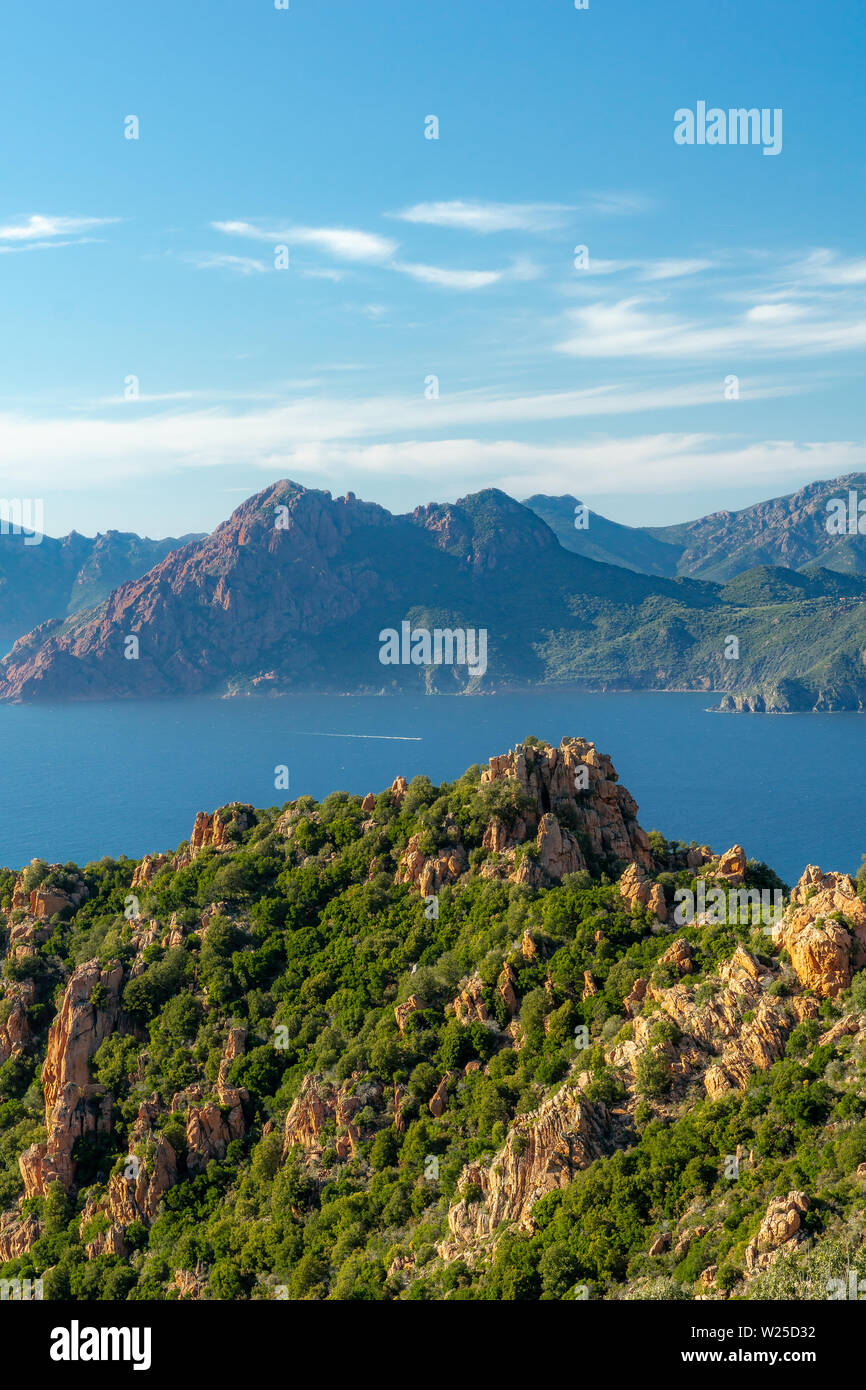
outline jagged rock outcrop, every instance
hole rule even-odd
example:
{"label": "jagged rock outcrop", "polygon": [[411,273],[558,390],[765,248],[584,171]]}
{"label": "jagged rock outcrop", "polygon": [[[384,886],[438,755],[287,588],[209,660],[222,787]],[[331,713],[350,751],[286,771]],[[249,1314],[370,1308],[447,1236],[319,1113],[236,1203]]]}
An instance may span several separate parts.
{"label": "jagged rock outcrop", "polygon": [[855,1036],[866,1028],[866,1021],[861,1016],[848,1014],[839,1019],[819,1036],[818,1043],[822,1046],[835,1043],[848,1036]]}
{"label": "jagged rock outcrop", "polygon": [[444,1113],[447,1103],[447,1089],[451,1079],[451,1072],[446,1072],[439,1082],[433,1095],[428,1102],[428,1108],[432,1116],[438,1119]]}
{"label": "jagged rock outcrop", "polygon": [[688,974],[692,972],[695,950],[685,938],[678,938],[659,958],[658,964],[664,966],[670,966],[681,974]]}
{"label": "jagged rock outcrop", "polygon": [[421,834],[413,834],[399,859],[395,880],[396,884],[407,883],[424,897],[436,895],[445,884],[456,883],[469,866],[464,847],[459,843],[441,849],[434,855],[426,855],[420,848]]}
{"label": "jagged rock outcrop", "polygon": [[[637,822],[637,805],[627,790],[619,784],[616,772],[609,757],[598,752],[593,744],[583,739],[563,739],[559,749],[549,745],[520,745],[507,754],[492,757],[482,775],[482,784],[513,780],[524,797],[533,804],[519,810],[528,830],[533,831],[544,817],[568,809],[569,818],[587,838],[589,850],[600,859],[611,856],[627,862],[634,861],[646,869],[653,867],[648,838]],[[556,863],[553,838],[549,855],[551,862]]]}
{"label": "jagged rock outcrop", "polygon": [[684,1258],[692,1244],[695,1240],[700,1239],[707,1234],[709,1228],[704,1225],[698,1225],[681,1233],[677,1239],[673,1252],[675,1260],[679,1261]]}
{"label": "jagged rock outcrop", "polygon": [[187,1115],[186,1133],[188,1170],[193,1174],[203,1171],[211,1160],[223,1160],[230,1141],[242,1138],[245,1131],[239,1095],[231,1098],[237,1103],[230,1104],[231,1112],[228,1117],[223,1115],[221,1107],[210,1100],[201,1105],[190,1105]]}
{"label": "jagged rock outcrop", "polygon": [[807,865],[798,882],[791,892],[790,899],[792,903],[804,905],[817,893],[828,891],[836,892],[847,898],[856,897],[856,885],[850,875],[833,871],[825,873],[817,865]]}
{"label": "jagged rock outcrop", "polygon": [[294,1146],[301,1146],[309,1160],[320,1160],[325,1146],[323,1131],[332,1120],[336,1128],[334,1144],[338,1157],[343,1159],[354,1154],[361,1132],[353,1118],[365,1107],[379,1108],[383,1095],[381,1083],[369,1081],[355,1075],[338,1087],[311,1074],[304,1077],[301,1088],[286,1117],[284,1132],[283,1157]]}
{"label": "jagged rock outcrop", "polygon": [[484,1001],[484,986],[479,976],[473,976],[454,999],[451,1006],[459,1022],[465,1024],[475,1021],[485,1022],[489,1018]]}
{"label": "jagged rock outcrop", "polygon": [[176,1270],[174,1274],[174,1283],[178,1291],[180,1301],[193,1301],[202,1299],[205,1295],[205,1291],[207,1284],[207,1277],[206,1266],[200,1261],[194,1271],[182,1270]]}
{"label": "jagged rock outcrop", "polygon": [[31,1039],[31,1031],[26,1008],[21,999],[17,998],[13,1003],[5,1023],[0,1024],[0,1065],[13,1056],[20,1056],[27,1048]]}
{"label": "jagged rock outcrop", "polygon": [[419,997],[413,994],[404,1003],[396,1005],[394,1009],[394,1013],[400,1034],[403,1035],[406,1023],[409,1017],[415,1012],[422,1007],[422,1002]]}
{"label": "jagged rock outcrop", "polygon": [[724,1048],[720,1062],[709,1067],[704,1078],[705,1088],[711,1099],[716,1099],[728,1089],[744,1089],[752,1072],[757,1069],[765,1070],[783,1056],[789,1025],[786,1015],[773,997],[765,995],[757,1001],[753,1019],[741,1024],[738,1036]]}
{"label": "jagged rock outcrop", "polygon": [[41,1234],[40,1222],[32,1213],[21,1217],[15,1212],[0,1213],[0,1264],[12,1259],[27,1254]]}
{"label": "jagged rock outcrop", "polygon": [[193,1084],[174,1096],[171,1103],[171,1111],[186,1111],[186,1161],[189,1172],[193,1174],[203,1171],[211,1160],[222,1160],[230,1143],[244,1137],[247,1128],[244,1107],[250,1099],[246,1087],[234,1087],[227,1084],[227,1074],[233,1060],[243,1054],[246,1038],[246,1030],[240,1026],[230,1029],[215,1085],[216,1103],[207,1097],[207,1088],[201,1084]]}
{"label": "jagged rock outcrop", "polygon": [[246,1044],[247,1030],[242,1026],[233,1026],[229,1031],[223,1055],[219,1065],[217,1087],[225,1089],[230,1089],[227,1084],[228,1073],[233,1061],[244,1054]]}
{"label": "jagged rock outcrop", "polygon": [[519,1011],[519,1003],[516,992],[517,977],[510,963],[506,963],[497,981],[497,988],[504,1001],[511,1018]]}
{"label": "jagged rock outcrop", "polygon": [[[754,1069],[766,1069],[784,1054],[787,1036],[793,1024],[782,999],[767,992],[764,984],[773,981],[749,952],[739,945],[732,957],[718,968],[719,988],[713,997],[700,1006],[695,1003],[695,991],[684,979],[670,988],[658,989],[641,977],[626,1000],[626,1011],[630,1018],[631,1037],[611,1043],[604,1056],[609,1064],[633,1075],[641,1054],[651,1045],[651,1030],[658,1013],[645,1017],[636,1014],[648,996],[681,1030],[680,1042],[663,1047],[675,1079],[692,1080],[702,1076],[706,1092],[714,1099],[733,1088],[742,1089]],[[683,964],[691,960],[681,942],[674,942],[670,950]]]}
{"label": "jagged rock outcrop", "polygon": [[775,943],[787,950],[800,983],[821,998],[833,998],[849,986],[853,971],[866,965],[866,905],[857,895],[853,881],[848,875],[833,873],[823,874],[819,868],[809,865],[791,894],[791,902],[774,935]]}
{"label": "jagged rock outcrop", "polygon": [[639,1013],[645,1000],[649,983],[648,979],[644,977],[639,977],[635,981],[630,992],[624,999],[624,1006],[627,1019],[632,1019]]}
{"label": "jagged rock outcrop", "polygon": [[[542,816],[539,826],[537,838],[537,868],[549,879],[558,880],[568,874],[575,873],[588,867],[577,840],[559,821],[551,811]],[[532,861],[527,858],[522,861],[522,865],[528,868]]]}
{"label": "jagged rock outcrop", "polygon": [[156,854],[152,855],[145,855],[134,871],[131,886],[133,891],[139,887],[147,886],[163,867],[170,862],[171,858],[170,854]]}
{"label": "jagged rock outcrop", "polygon": [[741,885],[744,881],[746,866],[746,855],[741,845],[735,845],[719,857],[718,864],[713,871],[715,877],[724,878],[732,886]]}
{"label": "jagged rock outcrop", "polygon": [[79,1232],[83,1235],[88,1224],[96,1215],[103,1215],[108,1223],[107,1228],[95,1232],[86,1248],[89,1259],[102,1253],[126,1256],[129,1252],[125,1237],[126,1229],[137,1220],[149,1225],[158,1216],[161,1197],[175,1185],[179,1177],[178,1155],[165,1134],[153,1132],[152,1126],[161,1109],[158,1097],[154,1096],[151,1101],[142,1103],[131,1137],[139,1144],[145,1139],[152,1140],[150,1156],[146,1161],[135,1154],[128,1155],[123,1171],[111,1175],[105,1193],[88,1200],[82,1214]]}
{"label": "jagged rock outcrop", "polygon": [[22,961],[36,956],[39,948],[49,937],[51,930],[49,925],[40,923],[30,916],[23,920],[11,923],[9,927],[9,942],[8,953],[13,960]]}
{"label": "jagged rock outcrop", "polygon": [[450,1236],[438,1249],[445,1260],[468,1254],[477,1244],[497,1235],[506,1223],[515,1223],[528,1231],[532,1226],[532,1207],[548,1192],[567,1186],[577,1172],[611,1150],[613,1145],[610,1117],[604,1104],[588,1102],[579,1090],[566,1086],[543,1102],[539,1109],[515,1120],[503,1147],[489,1165],[470,1163],[461,1174],[457,1199],[447,1214]]}
{"label": "jagged rock outcrop", "polygon": [[211,920],[215,917],[224,915],[226,911],[227,905],[224,901],[220,901],[211,904],[203,910],[200,920],[201,932],[202,937],[206,936],[207,929]]}
{"label": "jagged rock outcrop", "polygon": [[627,867],[618,883],[619,892],[630,908],[636,905],[650,910],[658,921],[666,922],[668,917],[667,906],[663,889],[660,885],[654,882],[651,876],[641,864],[634,862]]}
{"label": "jagged rock outcrop", "polygon": [[111,1096],[92,1082],[89,1063],[103,1039],[113,1031],[119,1018],[123,969],[119,963],[102,970],[97,959],[80,966],[69,979],[58,1016],[50,1028],[42,1076],[45,1104],[46,1143],[33,1145],[18,1158],[27,1196],[44,1195],[49,1184],[56,1179],[68,1192],[74,1183],[73,1145],[80,1136],[109,1133],[111,1125]]}
{"label": "jagged rock outcrop", "polygon": [[482,848],[487,852],[497,854],[504,852],[508,848],[522,841],[525,836],[525,825],[521,819],[520,824],[523,834],[519,835],[516,831],[511,832],[505,822],[498,816],[493,816],[486,827],[482,840]]}
{"label": "jagged rock outcrop", "polygon": [[[47,919],[57,913],[80,906],[87,896],[87,887],[81,874],[74,874],[72,883],[68,883],[71,873],[58,863],[43,867],[42,883],[30,890],[26,888],[24,874],[20,875],[13,886],[12,907],[24,911],[33,919]],[[68,886],[62,887],[52,880],[61,875]],[[32,859],[31,868],[42,865],[40,860]]]}
{"label": "jagged rock outcrop", "polygon": [[248,830],[255,822],[254,808],[250,805],[233,805],[210,813],[198,812],[190,838],[190,857],[193,861],[205,848],[210,847],[219,852],[226,852],[237,847],[236,843],[230,838],[229,829],[233,821],[240,831]]}
{"label": "jagged rock outcrop", "polygon": [[745,1251],[745,1265],[747,1274],[754,1274],[767,1267],[781,1251],[795,1249],[803,1237],[803,1219],[810,1206],[809,1197],[803,1191],[793,1190],[785,1196],[772,1199],[768,1206],[759,1231],[748,1244]]}

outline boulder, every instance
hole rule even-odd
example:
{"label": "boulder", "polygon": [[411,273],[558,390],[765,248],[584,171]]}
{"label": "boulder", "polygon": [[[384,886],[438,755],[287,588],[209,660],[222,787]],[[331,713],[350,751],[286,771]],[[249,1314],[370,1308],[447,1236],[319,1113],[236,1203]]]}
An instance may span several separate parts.
{"label": "boulder", "polygon": [[[801,985],[821,998],[832,998],[848,988],[854,970],[866,964],[866,906],[857,895],[854,883],[847,874],[824,874],[816,866],[808,866],[791,895],[791,902],[773,939],[787,950]],[[845,918],[845,925],[834,918]]]}
{"label": "boulder", "polygon": [[739,845],[735,845],[720,856],[717,867],[714,872],[714,876],[725,879],[732,886],[743,885],[747,861],[744,849]]}
{"label": "boulder", "polygon": [[625,870],[618,884],[619,892],[630,908],[639,907],[649,909],[658,921],[665,922],[668,916],[666,901],[662,887],[654,882],[644,866],[637,862],[632,862]]}
{"label": "boulder", "polygon": [[748,1274],[753,1274],[768,1266],[782,1249],[795,1249],[803,1234],[803,1219],[810,1205],[808,1196],[802,1191],[792,1190],[785,1196],[771,1199],[758,1232],[749,1242],[745,1251],[745,1266]]}
{"label": "boulder", "polygon": [[396,1005],[394,1009],[394,1013],[401,1036],[403,1035],[406,1021],[417,1010],[422,1007],[422,1002],[419,997],[413,994],[404,1003]]}

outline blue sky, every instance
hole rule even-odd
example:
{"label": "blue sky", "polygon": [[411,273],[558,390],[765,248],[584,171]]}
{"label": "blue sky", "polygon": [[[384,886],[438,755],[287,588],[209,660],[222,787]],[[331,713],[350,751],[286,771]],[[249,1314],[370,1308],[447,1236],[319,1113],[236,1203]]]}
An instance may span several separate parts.
{"label": "blue sky", "polygon": [[[833,6],[746,0],[680,6],[600,0],[577,12],[571,0],[296,0],[283,12],[269,0],[151,0],[139,7],[92,0],[85,6],[16,7],[5,17],[0,159],[0,492],[44,498],[46,531],[129,529],[156,536],[212,528],[245,496],[280,477],[377,500],[397,511],[495,484],[514,494],[570,491],[623,522],[661,524],[778,494],[810,480],[866,467],[861,383],[866,347],[863,60],[866,12],[859,0],[834,0]],[[673,113],[697,106],[782,108],[783,148],[775,158],[755,146],[677,146]],[[724,399],[726,377],[739,377],[739,400]],[[139,117],[139,140],[124,138],[127,116]],[[439,140],[425,139],[427,116],[439,117]],[[289,268],[274,268],[278,245],[289,246]],[[575,246],[588,247],[589,266],[575,268]],[[139,398],[124,399],[128,377],[138,379]],[[430,376],[439,378],[438,400],[424,394]]]}

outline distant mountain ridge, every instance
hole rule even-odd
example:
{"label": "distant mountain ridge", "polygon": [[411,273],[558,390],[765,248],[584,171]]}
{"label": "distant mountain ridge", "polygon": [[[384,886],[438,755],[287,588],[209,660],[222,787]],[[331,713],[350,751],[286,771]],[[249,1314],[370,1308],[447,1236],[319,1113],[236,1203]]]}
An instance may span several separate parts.
{"label": "distant mountain ridge", "polygon": [[524,505],[534,511],[552,530],[563,547],[591,559],[647,574],[668,577],[676,577],[678,564],[683,548],[675,543],[659,538],[648,531],[614,522],[589,509],[585,512],[585,524],[579,528],[576,524],[578,510],[584,505],[573,495],[551,496],[536,494],[524,500]]}
{"label": "distant mountain ridge", "polygon": [[[324,691],[336,693],[471,693],[538,686],[609,690],[702,690],[722,693],[722,708],[764,711],[866,709],[866,579],[812,564],[803,569],[758,565],[723,584],[679,576],[649,575],[567,550],[537,511],[492,488],[449,504],[431,504],[399,517],[350,493],[341,498],[284,480],[248,499],[210,535],[170,552],[145,574],[122,583],[96,608],[47,621],[20,639],[0,667],[0,700],[102,699]],[[461,655],[468,634],[484,633],[484,660],[473,665]],[[430,632],[444,633],[440,665],[428,656]],[[383,651],[385,633],[395,633],[396,665]],[[607,534],[608,551],[618,535],[616,527]]]}
{"label": "distant mountain ridge", "polygon": [[866,501],[866,473],[856,473],[808,484],[797,491],[732,512],[722,510],[691,522],[662,527],[637,528],[620,525],[590,511],[587,529],[578,529],[574,523],[579,500],[569,495],[554,497],[536,494],[524,503],[550,525],[563,547],[592,558],[650,574],[707,579],[723,583],[739,573],[757,566],[775,565],[797,570],[815,564],[838,572],[866,574],[866,534],[836,534],[828,528],[828,501],[835,498],[847,503],[850,491]]}
{"label": "distant mountain ridge", "polygon": [[154,540],[129,533],[111,530],[88,538],[74,531],[58,539],[43,535],[35,542],[33,533],[11,531],[0,535],[0,640],[8,641],[52,618],[64,617],[102,602],[112,590],[125,581],[140,577],[172,551],[200,538],[198,534]]}

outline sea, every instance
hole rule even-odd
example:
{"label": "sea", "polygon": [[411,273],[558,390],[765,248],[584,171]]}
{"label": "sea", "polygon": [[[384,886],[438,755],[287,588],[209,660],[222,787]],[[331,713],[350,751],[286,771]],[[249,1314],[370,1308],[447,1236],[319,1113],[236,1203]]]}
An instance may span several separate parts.
{"label": "sea", "polygon": [[718,852],[740,842],[749,856],[768,862],[787,883],[794,883],[807,863],[854,873],[866,849],[866,824],[862,812],[866,773],[866,717],[855,714],[738,715],[710,712],[711,695],[688,693],[574,693],[540,691],[479,696],[291,696],[269,698],[0,705],[0,864],[17,869],[35,857],[62,863],[172,850],[190,834],[196,813],[237,800],[266,808],[308,793],[319,800],[338,788],[353,793],[379,792],[398,776],[428,775],[434,783],[457,778],[467,767],[513,747],[531,734],[557,744],[565,736],[584,736],[607,754],[639,805],[639,823],[673,838],[709,844]]}

